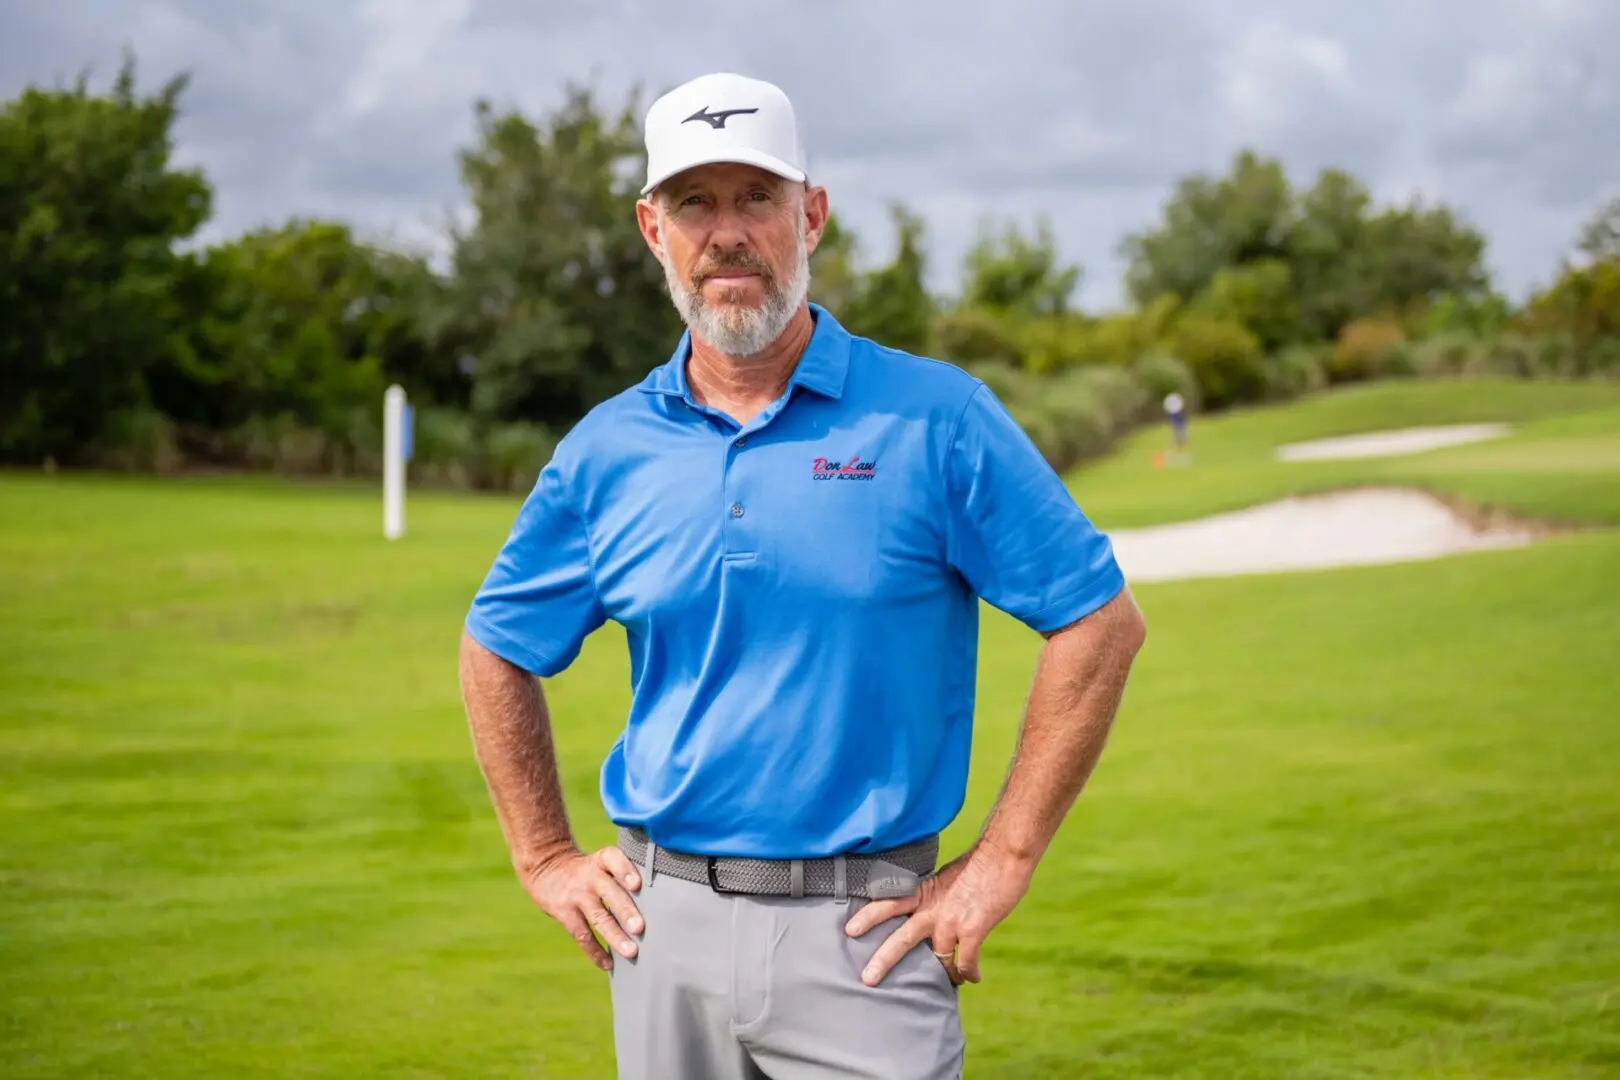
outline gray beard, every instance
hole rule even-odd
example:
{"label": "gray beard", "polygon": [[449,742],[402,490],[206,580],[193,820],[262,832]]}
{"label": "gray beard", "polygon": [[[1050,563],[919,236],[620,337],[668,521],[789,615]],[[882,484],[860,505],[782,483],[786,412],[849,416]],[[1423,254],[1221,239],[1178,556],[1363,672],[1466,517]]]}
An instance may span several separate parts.
{"label": "gray beard", "polygon": [[751,357],[763,352],[784,332],[788,324],[807,298],[810,278],[807,246],[804,237],[804,216],[801,210],[793,273],[785,283],[778,282],[768,286],[764,303],[758,309],[740,305],[710,307],[701,294],[692,290],[674,271],[666,249],[662,253],[666,286],[674,306],[693,335],[729,357]]}

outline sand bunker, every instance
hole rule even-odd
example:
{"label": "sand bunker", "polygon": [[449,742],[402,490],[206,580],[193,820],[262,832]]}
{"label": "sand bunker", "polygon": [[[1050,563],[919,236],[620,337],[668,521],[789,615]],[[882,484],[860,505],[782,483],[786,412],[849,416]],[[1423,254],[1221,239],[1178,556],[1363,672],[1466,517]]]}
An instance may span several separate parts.
{"label": "sand bunker", "polygon": [[1280,460],[1296,461],[1397,456],[1502,437],[1510,432],[1507,424],[1475,424],[1398,429],[1284,445],[1275,452]]}
{"label": "sand bunker", "polygon": [[1171,525],[1135,530],[1110,530],[1118,559],[1129,580],[1144,582],[1378,564],[1430,559],[1471,551],[1525,546],[1536,536],[1528,525],[1475,523],[1428,494],[1400,489],[1360,489],[1349,491],[1297,497],[1249,509]]}

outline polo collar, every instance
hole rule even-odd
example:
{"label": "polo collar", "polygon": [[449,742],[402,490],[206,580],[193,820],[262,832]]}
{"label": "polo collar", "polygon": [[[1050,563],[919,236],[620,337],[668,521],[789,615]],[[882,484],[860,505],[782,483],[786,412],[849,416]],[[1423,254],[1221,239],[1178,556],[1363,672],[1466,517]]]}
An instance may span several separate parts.
{"label": "polo collar", "polygon": [[[814,323],[812,337],[801,355],[789,380],[791,386],[800,386],[834,400],[841,399],[848,371],[851,335],[826,309],[811,302],[809,307]],[[644,392],[673,396],[691,400],[685,365],[691,350],[691,335],[688,329],[682,335],[669,360],[653,369],[638,387]]]}

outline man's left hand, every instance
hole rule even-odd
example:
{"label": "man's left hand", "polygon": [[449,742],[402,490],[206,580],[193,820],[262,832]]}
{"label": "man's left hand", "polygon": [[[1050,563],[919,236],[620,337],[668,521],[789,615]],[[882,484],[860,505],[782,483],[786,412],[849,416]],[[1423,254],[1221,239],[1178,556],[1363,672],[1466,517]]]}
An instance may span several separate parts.
{"label": "man's left hand", "polygon": [[859,938],[892,917],[909,916],[881,945],[861,974],[865,985],[876,986],[900,959],[919,944],[926,942],[957,984],[980,981],[980,947],[992,929],[1012,911],[1029,887],[1034,869],[977,848],[945,865],[937,874],[923,880],[916,895],[899,899],[874,901],[862,907],[845,926],[848,935]]}

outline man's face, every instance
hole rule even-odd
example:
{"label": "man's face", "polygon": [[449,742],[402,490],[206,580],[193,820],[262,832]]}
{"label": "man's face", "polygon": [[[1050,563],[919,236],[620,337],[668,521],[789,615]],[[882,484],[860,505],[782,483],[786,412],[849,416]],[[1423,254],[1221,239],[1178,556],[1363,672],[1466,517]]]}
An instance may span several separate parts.
{"label": "man's face", "polygon": [[826,221],[826,191],[793,183],[750,165],[718,164],[691,169],[674,177],[638,206],[638,219],[649,246],[660,259],[673,302],[693,333],[729,356],[751,356],[762,351],[779,336],[807,296],[809,280],[808,256],[818,242]]}

